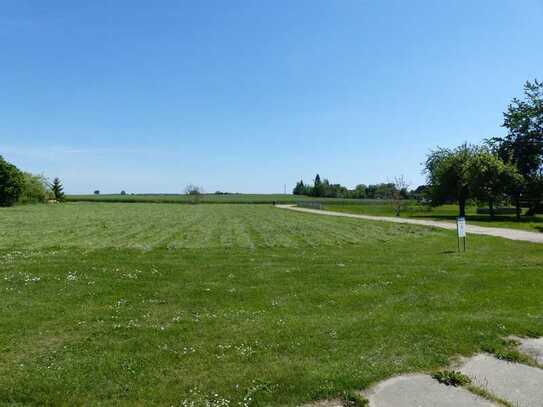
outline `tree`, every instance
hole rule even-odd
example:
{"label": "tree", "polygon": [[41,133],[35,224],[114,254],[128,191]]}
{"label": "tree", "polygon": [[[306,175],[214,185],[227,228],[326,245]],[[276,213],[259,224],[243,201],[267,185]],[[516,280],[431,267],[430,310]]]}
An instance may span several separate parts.
{"label": "tree", "polygon": [[469,168],[473,157],[477,154],[478,148],[467,144],[463,144],[455,149],[438,148],[437,150],[430,152],[425,163],[425,169],[432,199],[432,205],[436,206],[444,203],[453,201],[459,203],[459,216],[464,218],[466,203],[470,196],[470,173]]}
{"label": "tree", "polygon": [[387,182],[389,183],[382,183],[375,185],[375,190],[374,194],[376,199],[392,199],[396,189],[394,183],[393,183]]}
{"label": "tree", "polygon": [[380,183],[378,184],[368,185],[365,189],[364,197],[370,199],[392,199],[393,195],[395,191],[395,187],[394,183]]}
{"label": "tree", "polygon": [[353,198],[359,199],[363,199],[366,198],[366,185],[362,184],[358,184],[360,185],[356,185],[356,186],[353,192],[352,191]]}
{"label": "tree", "polygon": [[470,162],[468,174],[471,195],[480,201],[488,202],[490,215],[493,219],[495,215],[495,203],[503,200],[507,194],[515,193],[522,184],[523,178],[514,165],[505,163],[496,155],[487,149],[480,149],[474,156]]}
{"label": "tree", "polygon": [[337,198],[348,198],[350,194],[350,191],[345,187],[340,184],[330,184],[329,180],[325,180],[323,181],[324,189],[324,194],[326,197]]}
{"label": "tree", "polygon": [[121,195],[123,196],[126,195],[126,191],[124,190],[122,190],[120,194]]}
{"label": "tree", "polygon": [[51,189],[54,197],[58,202],[62,202],[63,201],[65,196],[64,195],[62,183],[58,177],[55,177],[51,186]]}
{"label": "tree", "polygon": [[50,190],[49,189],[49,185],[46,178],[42,175],[34,175],[30,173],[27,172],[23,173],[24,178],[24,182],[22,192],[18,202],[25,204],[30,203],[42,203],[46,202],[49,197]]}
{"label": "tree", "polygon": [[322,182],[319,174],[317,174],[314,180],[314,185],[312,189],[312,195],[316,197],[323,197],[324,195],[324,190]]}
{"label": "tree", "polygon": [[100,190],[95,190],[94,193],[94,195],[99,195],[100,194]]}
{"label": "tree", "polygon": [[392,192],[392,203],[396,216],[400,216],[401,211],[403,207],[403,201],[407,196],[407,191],[409,184],[406,179],[403,175],[399,176],[400,177],[395,177],[394,182],[394,189]]}
{"label": "tree", "polygon": [[294,189],[293,190],[293,194],[296,195],[305,195],[306,193],[306,187],[302,180],[300,180],[296,185]]}
{"label": "tree", "polygon": [[24,184],[24,175],[16,166],[6,161],[0,154],[0,206],[11,206],[16,203],[19,199],[23,190]]}
{"label": "tree", "polygon": [[537,80],[533,82],[527,81],[524,87],[524,100],[514,98],[504,113],[504,121],[502,125],[508,130],[507,136],[494,138],[488,141],[504,162],[515,165],[524,179],[524,184],[522,190],[523,195],[532,201],[528,214],[533,215],[543,197],[543,83]]}
{"label": "tree", "polygon": [[331,197],[332,194],[331,189],[330,183],[328,179],[324,179],[320,184],[320,189],[321,191],[319,195],[317,196],[324,197]]}
{"label": "tree", "polygon": [[431,187],[428,185],[420,185],[414,190],[410,193],[411,198],[415,199],[420,203],[426,203],[430,201],[430,195]]}
{"label": "tree", "polygon": [[369,199],[376,199],[377,185],[368,185],[368,187],[366,189],[365,197]]}
{"label": "tree", "polygon": [[196,204],[200,202],[202,193],[203,193],[203,189],[201,187],[191,184],[190,184],[185,187],[185,194],[189,196],[189,201],[194,204]]}

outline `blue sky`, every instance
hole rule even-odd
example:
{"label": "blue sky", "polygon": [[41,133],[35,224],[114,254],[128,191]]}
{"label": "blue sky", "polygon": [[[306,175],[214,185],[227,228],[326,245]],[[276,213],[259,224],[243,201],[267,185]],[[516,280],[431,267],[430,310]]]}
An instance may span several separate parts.
{"label": "blue sky", "polygon": [[4,0],[0,2],[0,154],[25,170],[61,177],[68,193],[109,192],[181,192],[189,182],[203,186],[206,191],[282,192],[284,183],[290,189],[301,176],[308,182],[316,173],[347,186],[385,181],[403,173],[414,187],[424,181],[420,165],[430,148],[474,142],[502,133],[502,113],[510,99],[521,94],[524,81],[543,77],[543,0],[413,1],[318,0],[176,1],[46,1]]}

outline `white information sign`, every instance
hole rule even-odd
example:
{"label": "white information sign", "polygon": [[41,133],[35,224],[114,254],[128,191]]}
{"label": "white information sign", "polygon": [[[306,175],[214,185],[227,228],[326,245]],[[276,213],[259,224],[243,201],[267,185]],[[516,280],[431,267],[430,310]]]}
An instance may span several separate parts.
{"label": "white information sign", "polygon": [[464,217],[459,217],[457,220],[457,225],[458,237],[461,238],[465,238],[466,236],[466,229],[465,231],[466,225],[466,221]]}

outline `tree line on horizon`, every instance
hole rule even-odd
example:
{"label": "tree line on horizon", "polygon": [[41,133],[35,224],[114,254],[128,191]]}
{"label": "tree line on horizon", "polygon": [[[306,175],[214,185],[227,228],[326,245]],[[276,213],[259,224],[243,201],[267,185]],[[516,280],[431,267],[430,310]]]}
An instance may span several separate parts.
{"label": "tree line on horizon", "polygon": [[328,179],[322,179],[318,173],[313,181],[313,185],[305,184],[302,179],[298,182],[292,191],[293,195],[302,195],[315,197],[332,198],[357,199],[390,199],[399,193],[402,199],[407,199],[413,196],[408,189],[407,184],[403,185],[399,185],[395,182],[380,183],[371,185],[359,184],[354,189],[350,189],[340,184],[331,184]]}

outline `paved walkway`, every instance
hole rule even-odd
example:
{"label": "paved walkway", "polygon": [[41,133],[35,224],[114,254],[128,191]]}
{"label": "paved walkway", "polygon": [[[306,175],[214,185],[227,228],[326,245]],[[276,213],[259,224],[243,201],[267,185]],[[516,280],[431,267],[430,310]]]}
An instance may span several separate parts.
{"label": "paved walkway", "polygon": [[[457,387],[441,384],[431,376],[426,374],[413,374],[394,377],[379,383],[367,390],[359,393],[369,401],[369,407],[502,407],[506,406],[521,407],[543,407],[543,370],[537,367],[496,359],[493,355],[485,354],[480,354],[467,359],[459,366],[451,368],[459,371],[471,380],[471,385],[467,387]],[[535,363],[543,358],[543,339],[524,339],[516,338],[520,343],[519,350],[531,356]],[[324,400],[305,407],[339,407],[346,405],[339,400]],[[481,395],[481,390],[487,394],[486,398]]]}
{"label": "paved walkway", "polygon": [[[277,205],[278,208],[291,210],[301,212],[312,213],[322,215],[363,219],[367,220],[420,225],[440,228],[452,230],[456,230],[456,224],[454,223],[439,221],[396,217],[376,216],[365,215],[345,213],[299,207],[292,205]],[[469,234],[485,235],[499,237],[514,240],[524,241],[536,243],[543,243],[543,233],[525,231],[515,229],[486,227],[467,224],[466,231]]]}

